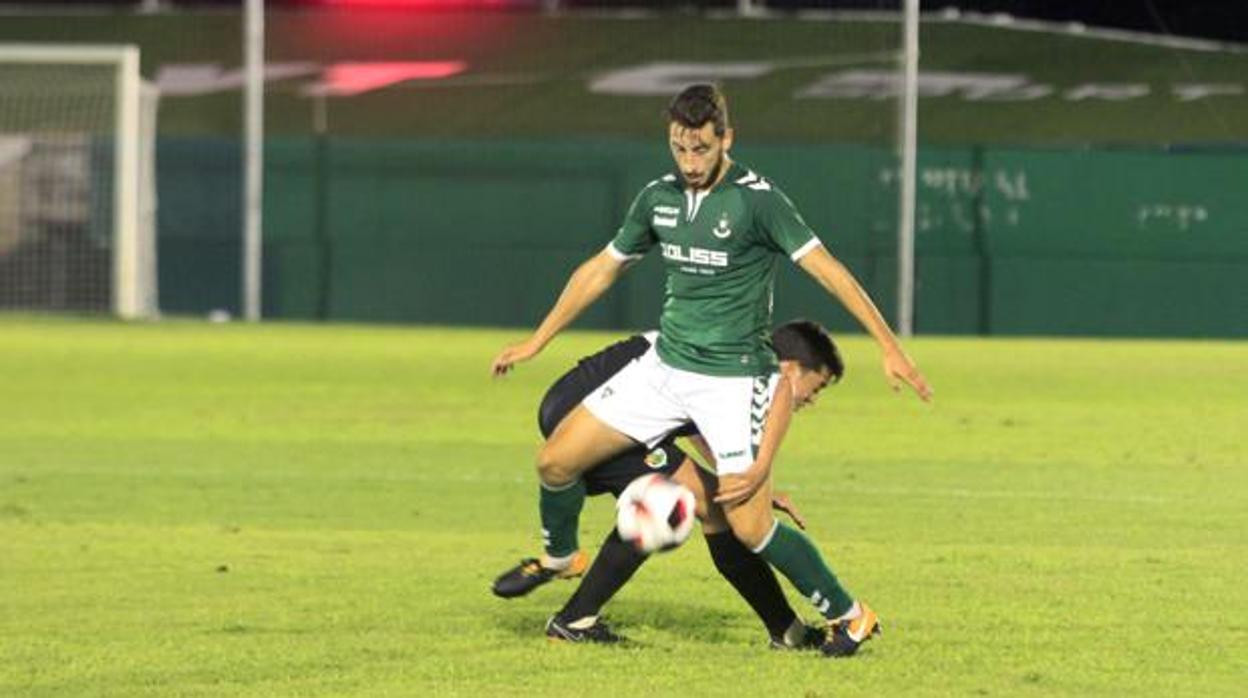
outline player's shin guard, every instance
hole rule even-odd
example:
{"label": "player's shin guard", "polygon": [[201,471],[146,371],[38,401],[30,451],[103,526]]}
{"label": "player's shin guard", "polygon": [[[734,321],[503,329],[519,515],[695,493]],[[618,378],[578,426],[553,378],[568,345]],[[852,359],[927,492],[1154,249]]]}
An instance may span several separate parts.
{"label": "player's shin guard", "polygon": [[818,611],[829,620],[838,618],[848,612],[853,606],[853,600],[841,585],[812,542],[803,533],[777,522],[770,538],[757,552],[765,560],[783,573],[803,595],[812,602]]}
{"label": "player's shin guard", "polygon": [[583,480],[578,480],[564,487],[552,488],[542,483],[540,490],[539,507],[545,545],[545,553],[552,558],[567,557],[579,549],[578,533],[579,517],[586,495],[586,486]]}
{"label": "player's shin guard", "polygon": [[646,560],[648,555],[639,552],[631,545],[622,540],[614,528],[604,541],[592,565],[573,595],[556,617],[562,620],[572,622],[590,616],[596,616],[602,608],[627,582]]}
{"label": "player's shin guard", "polygon": [[748,603],[765,625],[771,638],[783,637],[796,618],[796,613],[789,605],[774,573],[765,561],[737,540],[729,530],[705,536],[715,566],[720,573]]}

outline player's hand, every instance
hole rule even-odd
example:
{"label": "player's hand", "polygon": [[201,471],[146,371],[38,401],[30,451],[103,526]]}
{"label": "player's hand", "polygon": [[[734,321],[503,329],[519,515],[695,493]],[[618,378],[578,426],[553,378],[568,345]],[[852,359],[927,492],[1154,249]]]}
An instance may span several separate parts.
{"label": "player's hand", "polygon": [[933,391],[913,361],[901,350],[897,348],[885,351],[883,362],[883,368],[886,379],[894,391],[899,391],[902,381],[910,386],[924,402],[932,400]]}
{"label": "player's hand", "polygon": [[721,504],[737,504],[750,498],[767,480],[769,476],[769,469],[761,467],[755,462],[748,470],[741,474],[720,476],[718,480],[718,489],[714,501]]}
{"label": "player's hand", "polygon": [[492,362],[491,372],[494,377],[502,376],[509,372],[516,364],[530,359],[540,352],[540,348],[531,339],[505,347]]}
{"label": "player's hand", "polygon": [[772,499],[772,505],[773,509],[783,512],[802,530],[806,529],[806,525],[804,517],[790,499],[786,493],[778,492],[774,492]]}

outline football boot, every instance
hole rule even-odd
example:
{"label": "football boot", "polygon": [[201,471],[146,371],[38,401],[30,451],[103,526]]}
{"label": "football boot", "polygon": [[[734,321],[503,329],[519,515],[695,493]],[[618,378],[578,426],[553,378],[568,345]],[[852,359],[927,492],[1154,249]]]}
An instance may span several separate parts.
{"label": "football boot", "polygon": [[802,636],[796,644],[790,644],[784,635],[770,637],[769,648],[775,650],[811,650],[821,648],[827,637],[827,627],[805,624],[803,628]]}
{"label": "football boot", "polygon": [[858,617],[851,620],[840,620],[829,624],[827,637],[820,649],[826,657],[849,657],[856,653],[861,645],[874,636],[882,633],[880,626],[878,615],[864,603],[858,602],[862,612]]}
{"label": "football boot", "polygon": [[547,621],[545,635],[553,641],[563,641],[577,643],[615,644],[621,642],[624,638],[613,632],[607,624],[600,619],[595,618],[591,625],[581,628],[573,627],[574,623],[563,620],[556,614]]}
{"label": "football boot", "polygon": [[558,570],[543,567],[538,558],[527,558],[495,579],[492,588],[494,594],[503,598],[512,598],[526,595],[536,588],[554,579],[569,579],[583,575],[589,565],[588,555],[578,550],[566,568]]}

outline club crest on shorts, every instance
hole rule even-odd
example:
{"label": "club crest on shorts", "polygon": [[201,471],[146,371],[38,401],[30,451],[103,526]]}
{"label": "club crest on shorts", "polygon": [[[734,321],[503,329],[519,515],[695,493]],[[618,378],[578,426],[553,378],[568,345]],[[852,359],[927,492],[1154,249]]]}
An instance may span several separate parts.
{"label": "club crest on shorts", "polygon": [[668,463],[668,459],[666,451],[662,448],[656,448],[645,456],[644,461],[647,466],[653,469],[659,469],[665,467]]}
{"label": "club crest on shorts", "polygon": [[729,220],[727,214],[722,214],[716,226],[712,230],[712,234],[719,239],[724,239],[730,236],[733,232],[729,226]]}

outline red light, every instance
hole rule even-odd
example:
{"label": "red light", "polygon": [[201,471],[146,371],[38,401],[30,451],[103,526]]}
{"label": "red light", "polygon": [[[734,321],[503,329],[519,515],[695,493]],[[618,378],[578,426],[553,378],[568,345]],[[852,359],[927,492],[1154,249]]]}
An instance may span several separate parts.
{"label": "red light", "polygon": [[535,6],[533,2],[522,0],[320,0],[321,5],[332,7],[353,8],[415,9],[497,9]]}
{"label": "red light", "polygon": [[325,72],[322,84],[315,87],[312,91],[333,96],[345,96],[354,95],[411,80],[435,80],[450,77],[466,70],[468,65],[462,61],[426,61],[422,62],[345,62],[332,64]]}

